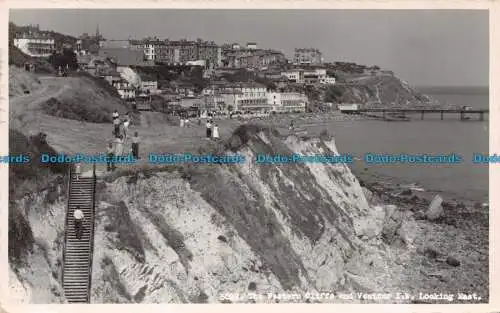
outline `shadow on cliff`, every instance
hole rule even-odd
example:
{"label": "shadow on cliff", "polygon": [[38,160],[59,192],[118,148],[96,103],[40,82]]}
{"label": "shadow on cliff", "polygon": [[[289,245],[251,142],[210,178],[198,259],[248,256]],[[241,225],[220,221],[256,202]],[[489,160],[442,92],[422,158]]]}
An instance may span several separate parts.
{"label": "shadow on cliff", "polygon": [[[308,240],[313,247],[324,234],[326,224],[334,225],[338,233],[351,249],[354,232],[353,221],[338,206],[335,199],[329,198],[328,194],[317,182],[310,170],[304,164],[294,163],[283,166],[271,165],[256,165],[252,170],[272,193],[272,197],[265,199],[265,192],[242,170],[241,166],[227,165],[211,167],[211,171],[199,166],[188,166],[184,174],[189,181],[192,189],[198,191],[205,200],[234,226],[238,233],[265,262],[262,268],[255,271],[271,271],[276,275],[285,290],[301,285],[300,276],[309,281],[303,262],[291,246],[290,238],[286,236],[280,220],[284,218],[291,224],[294,235]],[[291,155],[295,153],[287,147],[283,137],[275,130],[260,125],[248,124],[239,127],[228,140],[211,145],[208,149],[200,149],[200,153],[221,154],[228,151],[238,153],[249,151],[254,155],[261,153],[271,155]],[[283,176],[293,182],[293,187],[284,181]],[[266,205],[271,201],[274,211]],[[328,135],[322,134],[323,139],[327,139]],[[327,149],[320,141],[322,148]]]}

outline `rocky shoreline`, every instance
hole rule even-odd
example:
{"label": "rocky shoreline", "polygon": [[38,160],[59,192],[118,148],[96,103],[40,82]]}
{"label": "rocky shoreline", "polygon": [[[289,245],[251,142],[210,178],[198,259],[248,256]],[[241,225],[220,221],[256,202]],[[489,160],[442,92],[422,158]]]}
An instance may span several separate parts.
{"label": "rocky shoreline", "polygon": [[[473,291],[479,297],[466,303],[483,303],[488,301],[489,293],[489,206],[470,200],[445,200],[436,208],[431,205],[432,200],[438,193],[420,188],[391,182],[374,177],[370,179],[360,179],[360,184],[364,189],[367,199],[372,206],[382,205],[396,207],[393,211],[386,214],[383,224],[382,237],[398,255],[395,263],[405,268],[403,274],[417,283],[400,292],[409,292],[413,294],[428,293],[434,290],[455,295],[455,300],[451,302],[441,299],[422,300],[417,297],[410,303],[463,303],[457,298],[463,290],[468,289],[471,296]],[[422,277],[415,281],[415,275]],[[468,273],[465,277],[464,271]]]}

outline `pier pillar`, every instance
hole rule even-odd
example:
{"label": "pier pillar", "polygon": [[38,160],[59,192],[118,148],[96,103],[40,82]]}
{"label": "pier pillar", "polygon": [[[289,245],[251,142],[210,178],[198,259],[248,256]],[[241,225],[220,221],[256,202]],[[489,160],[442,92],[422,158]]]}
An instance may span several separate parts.
{"label": "pier pillar", "polygon": [[480,112],[480,121],[484,121],[484,112]]}
{"label": "pier pillar", "polygon": [[424,118],[424,111],[421,111],[421,120],[425,119]]}
{"label": "pier pillar", "polygon": [[441,113],[441,120],[443,120],[444,115],[444,111],[442,109],[440,113]]}
{"label": "pier pillar", "polygon": [[386,114],[385,110],[382,111],[383,115],[383,119],[385,120],[386,118]]}
{"label": "pier pillar", "polygon": [[460,113],[460,120],[463,121],[464,119],[464,113],[462,110]]}

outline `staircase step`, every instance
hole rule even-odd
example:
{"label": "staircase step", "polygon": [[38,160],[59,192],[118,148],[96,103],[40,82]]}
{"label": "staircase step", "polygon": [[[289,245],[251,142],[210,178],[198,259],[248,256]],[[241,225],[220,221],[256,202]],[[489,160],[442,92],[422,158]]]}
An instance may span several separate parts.
{"label": "staircase step", "polygon": [[74,259],[66,259],[65,269],[66,268],[74,267],[77,264],[81,264],[77,262],[80,262],[85,261],[85,267],[87,267],[89,263],[90,260],[88,254],[86,256],[82,255],[82,258],[77,260],[78,259],[72,258]]}
{"label": "staircase step", "polygon": [[67,253],[82,252],[90,252],[90,242],[89,244],[83,245],[77,245],[73,244],[69,245],[66,246],[66,251]]}
{"label": "staircase step", "polygon": [[90,253],[90,249],[83,249],[81,250],[74,250],[70,251],[64,255],[68,256],[67,257],[69,256],[78,257],[76,256],[81,257],[79,256],[85,257],[89,255]]}
{"label": "staircase step", "polygon": [[79,283],[84,285],[88,285],[88,275],[82,275],[80,276],[65,276],[64,279],[64,284],[69,283]]}
{"label": "staircase step", "polygon": [[67,284],[65,281],[64,286],[65,290],[78,290],[86,292],[88,290],[88,286],[87,284],[82,282],[83,283],[78,283],[76,282],[71,284]]}
{"label": "staircase step", "polygon": [[[84,270],[80,271],[80,269],[77,268],[71,269],[71,273],[69,272],[64,273],[64,280],[70,279],[86,281],[88,280],[88,274],[89,274],[87,270],[83,271]],[[78,269],[78,273],[77,271]]]}
{"label": "staircase step", "polygon": [[80,290],[85,292],[88,290],[88,286],[87,282],[82,282],[84,281],[78,282],[74,281],[76,282],[67,283],[65,280],[64,284],[64,288],[67,290]]}
{"label": "staircase step", "polygon": [[76,291],[71,291],[66,294],[65,294],[67,299],[70,300],[86,300],[87,298],[87,294],[86,292]]}
{"label": "staircase step", "polygon": [[84,264],[72,261],[68,261],[64,266],[65,271],[69,271],[78,270],[78,271],[83,270],[87,271],[88,269],[89,262],[88,261]]}
{"label": "staircase step", "polygon": [[89,272],[87,267],[84,268],[80,267],[74,267],[72,268],[65,268],[63,275],[64,275],[64,279],[72,278],[75,279],[82,279],[86,281],[88,278],[88,276]]}
{"label": "staircase step", "polygon": [[87,298],[79,297],[72,298],[66,297],[67,299],[68,304],[75,304],[86,303],[84,304],[90,303],[87,300]]}
{"label": "staircase step", "polygon": [[87,281],[89,272],[88,269],[88,264],[84,266],[80,266],[74,265],[70,267],[65,267],[64,271],[63,272],[64,280],[74,278],[72,279]]}
{"label": "staircase step", "polygon": [[80,302],[84,301],[86,302],[88,298],[88,294],[80,291],[72,291],[65,294],[65,295],[69,302],[70,301],[75,301]]}
{"label": "staircase step", "polygon": [[79,252],[81,251],[77,251],[75,252],[71,252],[70,254],[66,254],[65,256],[66,260],[73,260],[76,258],[84,259],[88,259],[90,255],[89,251],[85,251]]}
{"label": "staircase step", "polygon": [[78,289],[88,290],[88,285],[86,281],[79,281],[81,282],[75,281],[64,281],[63,288],[64,286],[65,290]]}

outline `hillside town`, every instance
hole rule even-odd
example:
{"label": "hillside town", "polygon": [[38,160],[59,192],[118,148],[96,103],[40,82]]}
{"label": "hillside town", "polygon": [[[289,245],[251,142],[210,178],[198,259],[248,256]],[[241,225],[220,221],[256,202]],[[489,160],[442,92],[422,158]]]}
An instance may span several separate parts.
{"label": "hillside town", "polygon": [[[325,62],[322,52],[315,48],[296,48],[293,56],[287,57],[284,52],[277,49],[260,48],[256,42],[223,44],[198,39],[193,41],[184,39],[174,40],[150,37],[139,40],[132,39],[122,40],[105,39],[97,27],[94,35],[84,33],[79,37],[62,42],[46,31],[41,31],[39,27],[30,25],[14,34],[13,45],[27,55],[34,58],[49,58],[55,53],[71,52],[76,58],[74,72],[83,72],[105,81],[116,90],[120,97],[139,110],[151,110],[169,112],[183,110],[193,115],[217,114],[222,115],[244,114],[297,113],[309,111],[312,103],[323,109],[331,109],[335,106],[325,98],[326,90],[337,84],[349,84],[338,79],[336,73],[338,69],[361,75],[394,75],[390,71],[382,71],[376,66],[367,67],[349,63],[336,62],[332,63]],[[59,75],[67,75],[70,64],[58,65]],[[31,64],[29,70],[35,70]]]}

